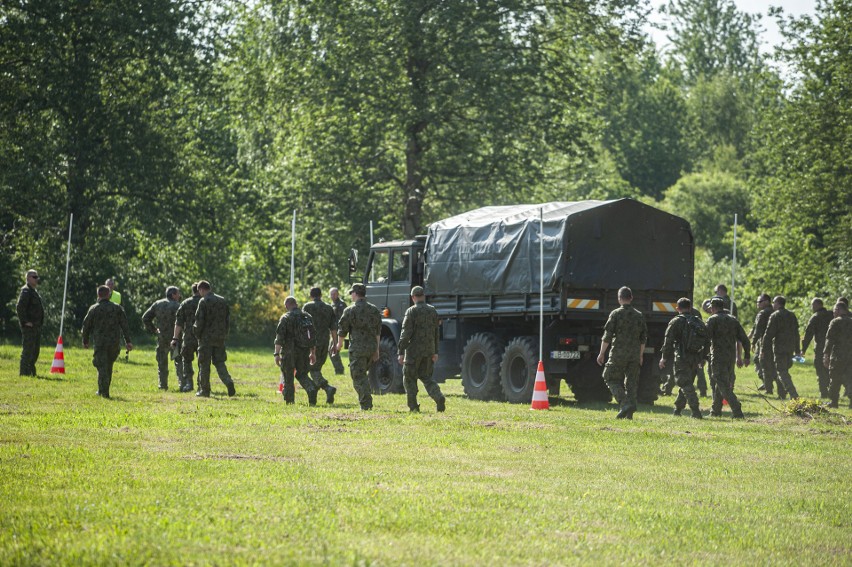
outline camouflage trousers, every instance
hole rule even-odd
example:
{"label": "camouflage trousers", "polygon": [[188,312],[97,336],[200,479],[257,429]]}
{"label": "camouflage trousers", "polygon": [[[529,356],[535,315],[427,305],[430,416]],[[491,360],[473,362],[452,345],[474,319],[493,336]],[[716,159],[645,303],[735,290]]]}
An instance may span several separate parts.
{"label": "camouflage trousers", "polygon": [[343,375],[345,372],[344,366],[341,359],[340,352],[334,354],[330,354],[330,358],[336,375]]}
{"label": "camouflage trousers", "polygon": [[198,346],[197,340],[183,340],[180,353],[182,361],[181,368],[182,372],[181,383],[182,388],[190,392],[193,388],[193,380],[194,374],[193,363]]}
{"label": "camouflage trousers", "polygon": [[734,391],[735,377],[735,364],[732,360],[729,364],[716,361],[711,368],[712,375],[715,380],[712,398],[712,414],[721,416],[723,401],[726,399],[734,417],[743,417],[741,405]]}
{"label": "camouflage trousers", "polygon": [[[171,333],[167,336],[158,335],[158,342],[156,350],[156,358],[158,366],[158,375],[159,387],[162,389],[168,389],[169,361],[171,350],[170,344],[171,340]],[[175,373],[180,383],[182,379],[182,360],[179,356],[174,358]]]}
{"label": "camouflage trousers", "polygon": [[331,386],[321,373],[329,354],[329,341],[318,339],[315,349],[315,363],[309,367],[310,376],[318,388],[328,392]]}
{"label": "camouflage trousers", "polygon": [[852,365],[848,364],[833,364],[829,369],[830,382],[829,385],[828,397],[834,405],[839,404],[840,390],[842,384],[846,387],[846,394],[850,399],[850,407],[852,407]]}
{"label": "camouflage trousers", "polygon": [[829,390],[830,384],[829,369],[823,365],[824,348],[815,348],[814,353],[814,366],[816,371],[821,398],[829,398]]}
{"label": "camouflage trousers", "polygon": [[233,386],[233,381],[226,366],[227,354],[224,346],[199,346],[198,351],[198,375],[199,389],[203,392],[209,394],[210,390],[210,370],[211,362],[216,369],[219,377],[223,384]]}
{"label": "camouflage trousers", "polygon": [[98,372],[98,394],[104,397],[109,397],[112,376],[114,364],[120,353],[121,349],[119,343],[113,345],[105,346],[95,346],[93,353],[93,364]]}
{"label": "camouflage trousers", "polygon": [[295,349],[282,358],[281,363],[281,373],[283,385],[283,396],[286,403],[291,404],[295,402],[295,387],[294,378],[298,381],[307,394],[310,402],[312,405],[316,403],[317,386],[308,375],[309,370],[309,351],[306,349]]}
{"label": "camouflage trousers", "polygon": [[407,401],[409,409],[414,409],[418,407],[417,400],[418,388],[417,381],[420,380],[428,394],[431,398],[437,402],[444,398],[439,386],[432,378],[433,370],[432,356],[425,356],[423,357],[414,357],[410,360],[406,358],[403,370],[403,382],[407,397]]}
{"label": "camouflage trousers", "polygon": [[36,363],[39,357],[40,351],[40,340],[41,330],[37,327],[22,327],[22,351],[20,361],[19,374],[22,376],[36,376]]}
{"label": "camouflage trousers", "polygon": [[361,409],[366,410],[372,409],[372,395],[368,377],[368,373],[372,364],[371,360],[374,353],[358,354],[353,354],[350,350],[350,359],[349,366],[354,388],[358,396]]}
{"label": "camouflage trousers", "polygon": [[768,350],[765,354],[761,353],[759,360],[763,374],[763,382],[766,394],[772,394],[775,386],[777,384],[779,398],[786,398],[786,389],[778,374],[773,356]]}
{"label": "camouflage trousers", "polygon": [[792,358],[794,352],[783,352],[773,351],[773,360],[775,372],[774,378],[779,384],[779,391],[782,384],[786,391],[793,399],[798,398],[798,394],[789,371],[793,363]]}
{"label": "camouflage trousers", "polygon": [[694,384],[698,369],[698,364],[685,361],[675,360],[673,372],[674,372],[675,382],[679,388],[679,392],[675,402],[675,409],[682,410],[688,405],[694,411],[699,411],[699,401]]}
{"label": "camouflage trousers", "polygon": [[631,409],[635,410],[637,407],[637,394],[640,371],[640,367],[638,358],[628,361],[618,361],[608,360],[604,368],[603,377],[613,396],[622,409]]}

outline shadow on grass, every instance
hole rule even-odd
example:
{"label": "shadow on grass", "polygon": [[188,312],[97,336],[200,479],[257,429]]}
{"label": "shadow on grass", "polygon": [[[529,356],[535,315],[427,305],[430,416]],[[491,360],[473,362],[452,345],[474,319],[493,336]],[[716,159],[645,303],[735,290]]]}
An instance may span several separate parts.
{"label": "shadow on grass", "polygon": [[61,382],[67,380],[62,376],[53,376],[49,375],[45,376],[37,375],[34,379],[45,381]]}

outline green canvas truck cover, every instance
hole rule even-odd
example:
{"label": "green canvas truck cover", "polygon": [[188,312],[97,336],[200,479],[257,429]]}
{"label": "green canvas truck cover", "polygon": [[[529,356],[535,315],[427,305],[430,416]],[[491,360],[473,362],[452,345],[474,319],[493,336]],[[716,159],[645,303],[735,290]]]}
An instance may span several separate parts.
{"label": "green canvas truck cover", "polygon": [[429,226],[425,250],[427,293],[437,295],[491,295],[538,292],[540,283],[540,218],[543,214],[544,250],[544,289],[553,292],[563,286],[574,289],[612,289],[625,285],[638,290],[688,290],[692,288],[693,240],[689,224],[686,220],[631,199],[619,199],[485,207],[439,221]]}

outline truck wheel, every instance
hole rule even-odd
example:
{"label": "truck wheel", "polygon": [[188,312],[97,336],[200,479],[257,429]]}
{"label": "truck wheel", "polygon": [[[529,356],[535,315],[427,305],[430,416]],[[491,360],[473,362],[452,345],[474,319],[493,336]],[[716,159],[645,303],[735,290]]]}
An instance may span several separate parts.
{"label": "truck wheel", "polygon": [[382,338],[379,345],[379,359],[371,368],[369,374],[369,379],[373,395],[382,395],[390,393],[404,393],[404,388],[402,378],[402,368],[398,361],[397,347],[394,341],[389,338]]}
{"label": "truck wheel", "polygon": [[602,377],[602,369],[597,364],[595,360],[589,357],[569,366],[568,371],[568,382],[574,396],[578,403],[596,402],[608,402],[612,400],[612,395],[608,387]]}
{"label": "truck wheel", "polygon": [[537,368],[537,340],[532,337],[517,337],[509,342],[503,354],[500,372],[503,392],[507,401],[511,403],[530,403],[532,399]]}
{"label": "truck wheel", "polygon": [[502,386],[500,376],[500,370],[501,354],[503,350],[503,343],[494,333],[477,333],[470,338],[464,348],[462,360],[462,381],[465,393],[471,399],[489,401],[503,399]]}

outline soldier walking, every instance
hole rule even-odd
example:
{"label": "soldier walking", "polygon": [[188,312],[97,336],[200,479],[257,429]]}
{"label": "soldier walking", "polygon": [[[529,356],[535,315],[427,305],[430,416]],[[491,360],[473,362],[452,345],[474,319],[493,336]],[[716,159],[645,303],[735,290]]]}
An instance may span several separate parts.
{"label": "soldier walking", "polygon": [[[159,389],[168,390],[169,361],[171,349],[170,345],[177,312],[180,305],[181,295],[179,289],[174,286],[167,286],[165,293],[165,297],[154,302],[142,316],[143,325],[148,332],[157,335],[156,359],[158,366]],[[182,387],[182,362],[180,357],[175,357],[174,362],[176,374]]]}
{"label": "soldier walking", "polygon": [[22,334],[22,350],[19,369],[20,376],[36,376],[36,364],[40,353],[41,331],[44,319],[44,310],[41,297],[37,290],[40,278],[36,270],[29,270],[26,274],[26,283],[21,289],[16,306],[16,311]]}
{"label": "soldier walking", "polygon": [[822,298],[813,298],[811,305],[813,314],[808,321],[802,343],[801,354],[805,354],[812,338],[814,342],[814,366],[817,374],[820,397],[829,398],[829,372],[828,367],[824,365],[823,360],[826,333],[834,315],[825,308]]}
{"label": "soldier walking", "polygon": [[703,362],[709,352],[709,345],[706,334],[706,329],[700,317],[693,315],[691,301],[687,298],[680,298],[677,303],[677,310],[679,314],[671,320],[666,329],[659,369],[664,369],[669,361],[674,360],[673,374],[675,378],[675,382],[680,390],[675,402],[674,415],[680,416],[687,403],[691,410],[691,417],[699,419],[703,417],[700,410],[698,397],[694,384],[699,365]]}
{"label": "soldier walking", "polygon": [[833,313],[835,317],[830,323],[826,335],[826,339],[823,357],[823,363],[829,372],[829,390],[830,407],[837,408],[839,404],[840,385],[846,385],[846,394],[849,398],[849,407],[852,408],[852,319],[849,312],[849,307],[847,303],[838,302],[834,307]]}
{"label": "soldier walking", "polygon": [[[332,327],[336,333],[339,321],[346,307],[346,303],[340,299],[338,288],[332,287],[329,292],[332,307],[334,311],[335,317]],[[330,353],[330,358],[336,375],[344,375],[344,367],[340,355],[340,351],[336,348],[336,339],[335,337],[329,345]]]}
{"label": "soldier walking", "polygon": [[213,293],[209,282],[203,280],[198,283],[198,290],[201,297],[198,306],[193,327],[195,336],[198,341],[198,371],[199,391],[195,394],[200,397],[210,397],[210,368],[211,362],[215,367],[220,380],[227,386],[228,396],[235,396],[235,387],[226,365],[227,355],[225,347],[225,340],[229,331],[230,314],[228,305],[224,298]]}
{"label": "soldier walking", "polygon": [[94,347],[93,364],[98,372],[98,388],[97,395],[106,398],[110,398],[110,388],[114,363],[120,352],[120,340],[123,334],[125,341],[125,347],[128,352],[133,349],[126,315],[123,308],[119,305],[110,301],[110,289],[106,286],[100,286],[97,291],[97,303],[90,307],[83,321],[82,336],[83,346],[88,349],[90,345],[90,340]]}
{"label": "soldier walking", "polygon": [[336,391],[335,387],[329,384],[322,374],[322,369],[328,357],[329,351],[329,344],[337,344],[337,318],[333,307],[321,300],[322,291],[319,287],[315,287],[310,290],[310,296],[312,300],[304,305],[302,310],[311,316],[316,333],[315,359],[310,365],[310,375],[316,386],[326,392],[326,404],[333,404]]}
{"label": "soldier walking", "polygon": [[610,353],[603,372],[603,378],[619,405],[620,410],[616,417],[620,419],[632,419],[634,413],[637,409],[637,402],[636,398],[639,376],[648,334],[643,314],[631,306],[633,297],[631,289],[625,286],[619,289],[618,296],[619,308],[612,311],[604,327],[604,333],[597,362],[600,366],[604,366],[606,351],[612,345]]}
{"label": "soldier walking", "polygon": [[180,387],[180,392],[188,392],[193,390],[193,363],[198,346],[198,342],[195,336],[193,327],[198,304],[201,298],[198,292],[198,283],[193,283],[191,287],[193,296],[181,302],[176,314],[173,336],[170,346],[173,349],[178,349],[182,362],[181,367],[182,371]]}
{"label": "soldier walking", "polygon": [[[744,418],[740,402],[734,392],[735,376],[735,367],[749,366],[750,360],[750,342],[741,324],[731,315],[727,311],[721,298],[715,297],[711,299],[710,308],[712,314],[706,325],[707,333],[710,344],[711,372],[714,378],[714,385],[711,411],[710,415],[714,417],[721,416],[723,400],[727,400],[732,412],[732,417],[736,419]],[[746,352],[743,360],[740,354],[740,347]]]}
{"label": "soldier walking", "polygon": [[[771,360],[771,357],[765,358],[762,357],[762,341],[768,322],[769,317],[772,312],[771,299],[768,294],[762,292],[757,299],[757,305],[758,311],[755,317],[754,325],[748,337],[752,344],[752,349],[754,357],[754,366],[762,385],[757,389],[762,390],[771,395],[774,388],[774,365]],[[779,381],[778,388],[780,393],[785,391],[783,386]]]}
{"label": "soldier walking", "polygon": [[[798,321],[795,314],[786,309],[786,298],[780,295],[773,298],[773,306],[774,312],[770,315],[762,341],[762,362],[771,357],[774,368],[773,382],[777,380],[782,384],[787,393],[794,399],[799,397],[789,371],[794,353],[799,356],[800,338]],[[784,400],[784,396],[779,385],[779,397]]]}
{"label": "soldier walking", "polygon": [[354,388],[358,394],[361,410],[372,410],[372,398],[368,375],[370,365],[379,359],[379,345],[381,329],[381,315],[377,307],[366,301],[366,287],[362,284],[353,284],[348,292],[353,303],[345,309],[340,319],[338,327],[338,342],[334,350],[339,352],[342,348],[344,338],[350,336],[349,357],[349,364]]}
{"label": "soldier walking", "polygon": [[280,319],[277,327],[274,351],[275,362],[280,368],[283,381],[283,396],[287,404],[293,404],[295,400],[295,394],[294,375],[308,396],[310,406],[316,406],[318,390],[317,386],[309,376],[309,368],[315,361],[315,350],[317,343],[317,335],[311,316],[299,309],[296,299],[292,296],[285,298],[285,307],[287,311]]}
{"label": "soldier walking", "polygon": [[416,286],[411,291],[411,297],[414,305],[407,309],[403,321],[401,334],[398,346],[398,362],[403,365],[403,379],[409,410],[418,413],[420,409],[417,399],[418,388],[417,381],[421,381],[429,396],[435,401],[438,413],[445,411],[445,398],[438,385],[432,378],[434,363],[438,360],[439,328],[439,321],[436,309],[425,301],[424,287]]}

